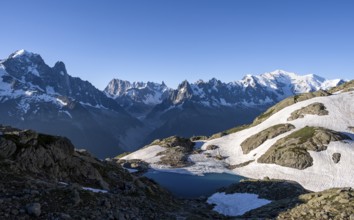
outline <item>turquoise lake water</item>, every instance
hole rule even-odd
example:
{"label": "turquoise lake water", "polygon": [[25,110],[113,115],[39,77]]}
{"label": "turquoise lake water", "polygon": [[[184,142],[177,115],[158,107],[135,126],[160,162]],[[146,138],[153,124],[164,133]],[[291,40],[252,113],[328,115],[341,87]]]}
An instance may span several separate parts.
{"label": "turquoise lake water", "polygon": [[166,172],[150,171],[143,175],[153,180],[176,196],[186,198],[196,198],[202,196],[209,196],[217,191],[219,188],[227,186],[231,184],[238,182],[245,177],[224,173],[212,173],[204,174],[204,176],[200,176],[185,174]]}

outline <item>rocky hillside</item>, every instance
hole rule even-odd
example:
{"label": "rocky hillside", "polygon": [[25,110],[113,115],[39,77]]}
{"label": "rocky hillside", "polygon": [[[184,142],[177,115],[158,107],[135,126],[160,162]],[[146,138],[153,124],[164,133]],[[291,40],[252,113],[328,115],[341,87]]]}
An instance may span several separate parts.
{"label": "rocky hillside", "polygon": [[133,219],[177,219],[181,218],[198,219],[222,219],[222,216],[210,210],[209,205],[198,200],[178,200],[174,198],[166,191],[145,177],[133,176],[113,160],[101,161],[91,156],[88,152],[76,149],[67,138],[47,135],[28,130],[22,130],[1,126],[0,131],[0,219],[7,219]]}
{"label": "rocky hillside", "polygon": [[162,155],[167,154],[164,146],[156,142],[149,146],[125,156],[121,159],[140,159],[149,163],[151,167],[158,169],[162,168],[172,169],[182,172],[202,173],[207,172],[232,172],[247,177],[259,179],[266,177],[291,180],[298,182],[307,189],[315,191],[323,190],[335,187],[354,187],[352,170],[354,166],[351,159],[354,155],[354,135],[353,131],[354,123],[354,105],[352,100],[354,100],[353,85],[352,81],[330,91],[321,91],[293,96],[280,102],[255,119],[252,124],[238,127],[212,136],[208,139],[204,137],[194,137],[195,145],[193,149],[184,152],[184,157],[179,157],[186,161],[183,169],[174,168],[171,164],[164,164]]}

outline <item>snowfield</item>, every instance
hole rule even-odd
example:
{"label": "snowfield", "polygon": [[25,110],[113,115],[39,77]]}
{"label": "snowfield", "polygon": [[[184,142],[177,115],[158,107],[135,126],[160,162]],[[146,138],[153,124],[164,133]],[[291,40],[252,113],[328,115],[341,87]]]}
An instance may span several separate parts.
{"label": "snowfield", "polygon": [[248,211],[255,209],[270,203],[271,201],[270,200],[262,199],[258,198],[258,194],[240,193],[229,194],[221,193],[216,193],[214,194],[208,198],[207,203],[216,205],[213,210],[227,216],[235,216],[242,215]]}
{"label": "snowfield", "polygon": [[[296,103],[279,111],[260,124],[256,126],[216,139],[197,144],[204,150],[211,144],[219,146],[220,149],[204,151],[214,155],[221,155],[227,159],[219,161],[212,158],[207,158],[203,153],[190,155],[189,159],[195,163],[193,166],[177,169],[170,168],[165,166],[157,165],[160,157],[153,156],[164,150],[163,148],[155,145],[137,151],[122,158],[125,159],[141,159],[151,164],[151,168],[174,172],[190,173],[198,175],[205,173],[215,172],[220,173],[224,172],[236,174],[250,178],[261,179],[265,177],[280,179],[292,180],[301,184],[304,188],[314,191],[321,191],[329,188],[338,187],[354,187],[354,132],[348,128],[354,126],[354,92],[346,92],[324,97],[318,97]],[[285,167],[273,164],[267,164],[257,163],[257,159],[267,151],[276,141],[306,126],[316,126],[331,129],[348,135],[352,140],[341,142],[331,142],[328,146],[327,150],[319,152],[309,151],[314,161],[312,166],[303,170]],[[281,123],[292,123],[296,128],[292,130],[267,141],[247,154],[243,154],[240,144],[249,137],[269,127]],[[329,112],[326,116],[310,115],[291,121],[286,121],[292,112],[316,102],[323,103]],[[229,164],[233,165],[242,163],[251,160],[255,160],[247,165],[233,170],[229,170],[225,167]],[[336,164],[332,160],[332,153],[341,153],[341,160]]]}

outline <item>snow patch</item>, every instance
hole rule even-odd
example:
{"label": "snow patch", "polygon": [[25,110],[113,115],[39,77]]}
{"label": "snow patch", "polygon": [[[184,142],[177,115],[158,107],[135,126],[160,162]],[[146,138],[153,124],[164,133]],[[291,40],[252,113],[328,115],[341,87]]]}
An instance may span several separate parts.
{"label": "snow patch", "polygon": [[83,190],[92,191],[90,192],[99,193],[108,193],[108,191],[106,190],[99,189],[87,187],[82,187]]}
{"label": "snow patch", "polygon": [[248,211],[255,209],[268,204],[272,202],[269,200],[264,199],[260,199],[257,194],[241,193],[227,194],[223,193],[216,193],[209,197],[207,201],[207,203],[216,205],[213,210],[224,215],[229,216],[235,216],[242,215]]}
{"label": "snow patch", "polygon": [[58,98],[56,98],[56,100],[61,106],[65,106],[69,103],[67,103],[62,100]]}
{"label": "snow patch", "polygon": [[167,149],[157,145],[152,145],[134,152],[121,158],[126,160],[139,159],[143,160],[146,162],[150,163],[154,163],[158,162],[161,156],[155,156],[159,153]]}

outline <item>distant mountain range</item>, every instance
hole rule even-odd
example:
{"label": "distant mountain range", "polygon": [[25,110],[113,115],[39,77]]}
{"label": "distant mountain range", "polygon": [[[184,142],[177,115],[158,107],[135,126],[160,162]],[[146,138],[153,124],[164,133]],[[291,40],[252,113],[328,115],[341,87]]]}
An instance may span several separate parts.
{"label": "distant mountain range", "polygon": [[255,76],[247,75],[242,80],[229,83],[224,83],[214,78],[206,82],[200,80],[194,83],[182,82],[177,89],[168,88],[164,83],[144,82],[132,82],[114,79],[108,84],[104,91],[100,91],[89,82],[69,75],[63,62],[57,62],[53,67],[49,67],[44,61],[40,55],[23,50],[19,50],[0,62],[0,123],[22,128],[31,128],[42,132],[69,137],[77,147],[86,148],[99,157],[112,156],[123,151],[134,150],[140,147],[156,138],[162,138],[172,135],[190,136],[195,135],[208,135],[241,124],[250,122],[268,107],[289,96],[296,94],[330,88],[345,82],[339,79],[330,80],[314,75],[301,76],[280,70]]}
{"label": "distant mountain range", "polygon": [[[251,122],[258,115],[274,104],[287,97],[302,93],[316,91],[320,89],[327,89],[345,82],[340,79],[332,80],[328,80],[313,74],[302,76],[281,70],[254,76],[252,75],[247,75],[241,80],[228,83],[224,83],[214,78],[206,82],[201,80],[194,83],[183,81],[175,90],[167,88],[165,84],[147,83],[132,83],[116,79],[110,82],[104,91],[111,97],[115,98],[128,112],[135,113],[143,113],[138,116],[144,123],[150,125],[155,128],[145,139],[144,144],[150,143],[154,139],[167,137],[173,135],[178,135],[188,137],[194,135],[210,135],[219,131],[227,129],[234,126]],[[152,97],[156,97],[153,104],[148,104]],[[149,110],[144,112],[141,109]]]}

